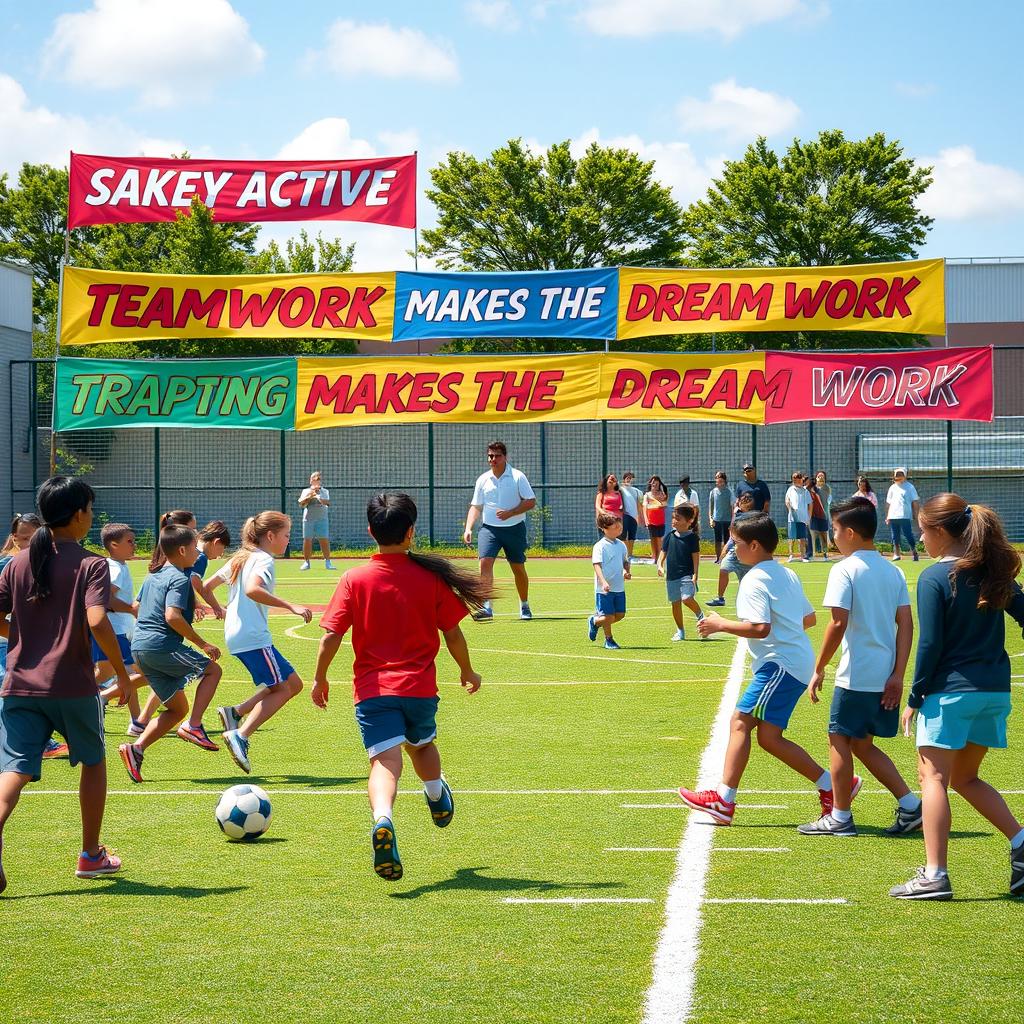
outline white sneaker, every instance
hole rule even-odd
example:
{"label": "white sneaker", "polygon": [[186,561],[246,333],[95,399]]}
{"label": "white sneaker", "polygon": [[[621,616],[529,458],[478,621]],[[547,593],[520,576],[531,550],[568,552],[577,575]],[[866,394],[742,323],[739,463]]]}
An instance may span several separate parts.
{"label": "white sneaker", "polygon": [[678,628],[671,638],[672,642],[676,642],[685,640],[685,635],[684,630]]}
{"label": "white sneaker", "polygon": [[324,566],[325,570],[334,570],[335,568],[331,561],[327,559]]}
{"label": "white sneaker", "polygon": [[308,571],[310,568],[310,564],[308,561],[304,561],[299,567],[299,571]]}

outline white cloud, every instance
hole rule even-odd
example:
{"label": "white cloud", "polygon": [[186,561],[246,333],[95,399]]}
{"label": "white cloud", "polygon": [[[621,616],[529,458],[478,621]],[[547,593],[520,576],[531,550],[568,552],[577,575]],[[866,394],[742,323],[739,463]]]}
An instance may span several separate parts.
{"label": "white cloud", "polygon": [[457,61],[451,44],[445,39],[432,39],[418,30],[407,27],[395,28],[386,23],[372,24],[339,19],[328,28],[326,48],[315,56],[330,69],[346,76],[375,76],[389,78],[408,78],[436,82],[455,82],[459,77]]}
{"label": "white cloud", "polygon": [[965,221],[1001,218],[1024,212],[1024,174],[1011,168],[979,161],[970,145],[943,149],[938,156],[920,158],[919,163],[926,166],[933,166],[933,183],[921,199],[921,208],[927,215],[940,219]]}
{"label": "white cloud", "polygon": [[643,37],[656,34],[716,32],[724,38],[731,39],[758,25],[794,17],[815,18],[827,14],[827,5],[813,0],[586,0],[581,15],[582,23],[594,33],[607,36]]}
{"label": "white cloud", "polygon": [[470,19],[489,29],[511,32],[517,30],[520,25],[519,19],[511,3],[507,0],[470,0],[464,6],[465,11]]}
{"label": "white cloud", "polygon": [[263,65],[264,51],[250,36],[248,24],[226,0],[94,0],[90,10],[60,15],[44,48],[43,60],[46,71],[77,85],[104,90],[128,89],[136,91],[144,105],[166,107],[208,94],[219,80],[256,72]]}
{"label": "white cloud", "polygon": [[277,159],[312,160],[352,159],[373,157],[377,154],[372,142],[352,136],[350,124],[346,118],[330,117],[315,121],[282,147],[277,154]]}
{"label": "white cloud", "polygon": [[758,135],[773,135],[789,129],[795,125],[802,111],[793,100],[777,94],[739,85],[732,77],[711,86],[708,101],[689,96],[680,102],[677,109],[683,127],[689,130],[719,133],[733,140],[746,140]]}

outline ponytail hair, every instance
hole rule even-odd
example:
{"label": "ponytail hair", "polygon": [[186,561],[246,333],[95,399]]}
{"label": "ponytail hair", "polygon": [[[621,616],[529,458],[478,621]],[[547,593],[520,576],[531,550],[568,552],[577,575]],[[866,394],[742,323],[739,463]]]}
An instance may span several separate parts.
{"label": "ponytail hair", "polygon": [[[367,516],[370,533],[380,547],[400,544],[417,521],[418,510],[410,495],[400,492],[387,493],[381,492],[369,500],[367,507]],[[452,562],[440,556],[410,551],[407,554],[411,561],[437,576],[450,588],[461,601],[474,611],[482,608],[484,602],[494,597],[494,589],[477,575],[455,566]]]}
{"label": "ponytail hair", "polygon": [[282,512],[270,510],[262,512],[247,519],[243,525],[241,532],[241,546],[229,561],[229,584],[234,585],[250,555],[260,549],[259,543],[268,533],[290,528],[291,518]]}
{"label": "ponytail hair", "polygon": [[28,595],[29,601],[44,601],[51,595],[51,589],[49,581],[50,563],[56,551],[52,529],[67,526],[78,512],[87,510],[96,498],[92,488],[82,479],[63,476],[54,476],[43,482],[37,491],[37,503],[42,523],[33,536],[29,548],[29,556],[32,584]]}
{"label": "ponytail hair", "polygon": [[948,575],[955,594],[957,576],[962,572],[973,571],[979,575],[979,594],[976,608],[984,610],[1002,610],[1008,606],[1016,590],[1015,581],[1021,570],[1021,557],[1009,542],[998,514],[986,505],[967,503],[961,496],[951,493],[941,493],[924,502],[919,513],[920,524],[933,529],[942,529],[964,546],[964,555],[955,562]]}
{"label": "ponytail hair", "polygon": [[[177,509],[164,513],[160,519],[157,532],[159,538],[159,533],[166,528],[174,526],[181,526],[194,529],[196,520],[193,512]],[[160,570],[166,563],[166,557],[158,542],[154,548],[148,568],[148,572],[152,574]]]}

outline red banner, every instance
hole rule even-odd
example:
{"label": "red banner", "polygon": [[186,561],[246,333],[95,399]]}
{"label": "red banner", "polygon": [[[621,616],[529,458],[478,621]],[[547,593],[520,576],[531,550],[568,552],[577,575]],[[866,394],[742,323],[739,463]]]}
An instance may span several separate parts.
{"label": "red banner", "polygon": [[122,223],[173,221],[178,211],[187,211],[195,195],[213,210],[215,220],[248,222],[338,220],[369,222],[412,229],[416,222],[416,156],[337,161],[233,161],[190,159],[134,158],[127,159],[71,153],[68,227]]}
{"label": "red banner", "polygon": [[829,419],[920,419],[993,421],[993,376],[991,347],[983,348],[950,348],[878,353],[809,352],[805,353],[767,352],[766,377],[785,381],[784,401],[766,404],[766,423]]}

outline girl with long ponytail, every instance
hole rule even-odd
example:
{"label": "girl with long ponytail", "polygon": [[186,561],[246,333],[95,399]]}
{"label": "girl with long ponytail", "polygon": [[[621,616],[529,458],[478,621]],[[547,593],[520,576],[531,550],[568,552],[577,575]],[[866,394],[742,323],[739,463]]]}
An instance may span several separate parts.
{"label": "girl with long ponytail", "polygon": [[908,882],[891,890],[894,898],[951,900],[953,894],[946,863],[951,820],[948,790],[950,786],[1010,840],[1010,895],[1024,895],[1024,826],[1011,812],[1001,794],[979,776],[980,766],[989,749],[1007,747],[1007,718],[1011,709],[1009,660],[1005,650],[1005,613],[1024,626],[1024,595],[1016,579],[1021,570],[1021,558],[1009,542],[998,515],[988,506],[969,503],[957,494],[942,493],[925,502],[919,512],[920,535],[929,556],[938,560],[920,575],[917,585],[919,636],[913,686],[902,719],[907,736],[915,722],[923,806],[923,823],[927,864]]}
{"label": "girl with long ponytail", "polygon": [[387,881],[399,880],[403,873],[392,817],[405,746],[417,775],[423,781],[426,802],[435,826],[444,828],[452,821],[455,800],[441,770],[441,759],[435,743],[438,696],[435,661],[440,646],[439,631],[460,670],[461,685],[471,694],[480,688],[481,678],[473,669],[460,621],[493,596],[491,585],[442,558],[412,551],[417,513],[415,502],[405,493],[379,493],[367,505],[368,530],[380,549],[367,565],[348,570],[339,582],[320,624],[325,631],[320,641],[312,697],[314,705],[326,710],[329,696],[327,673],[346,632],[353,630],[355,713],[370,763],[368,790],[373,822],[371,841],[375,873]]}

